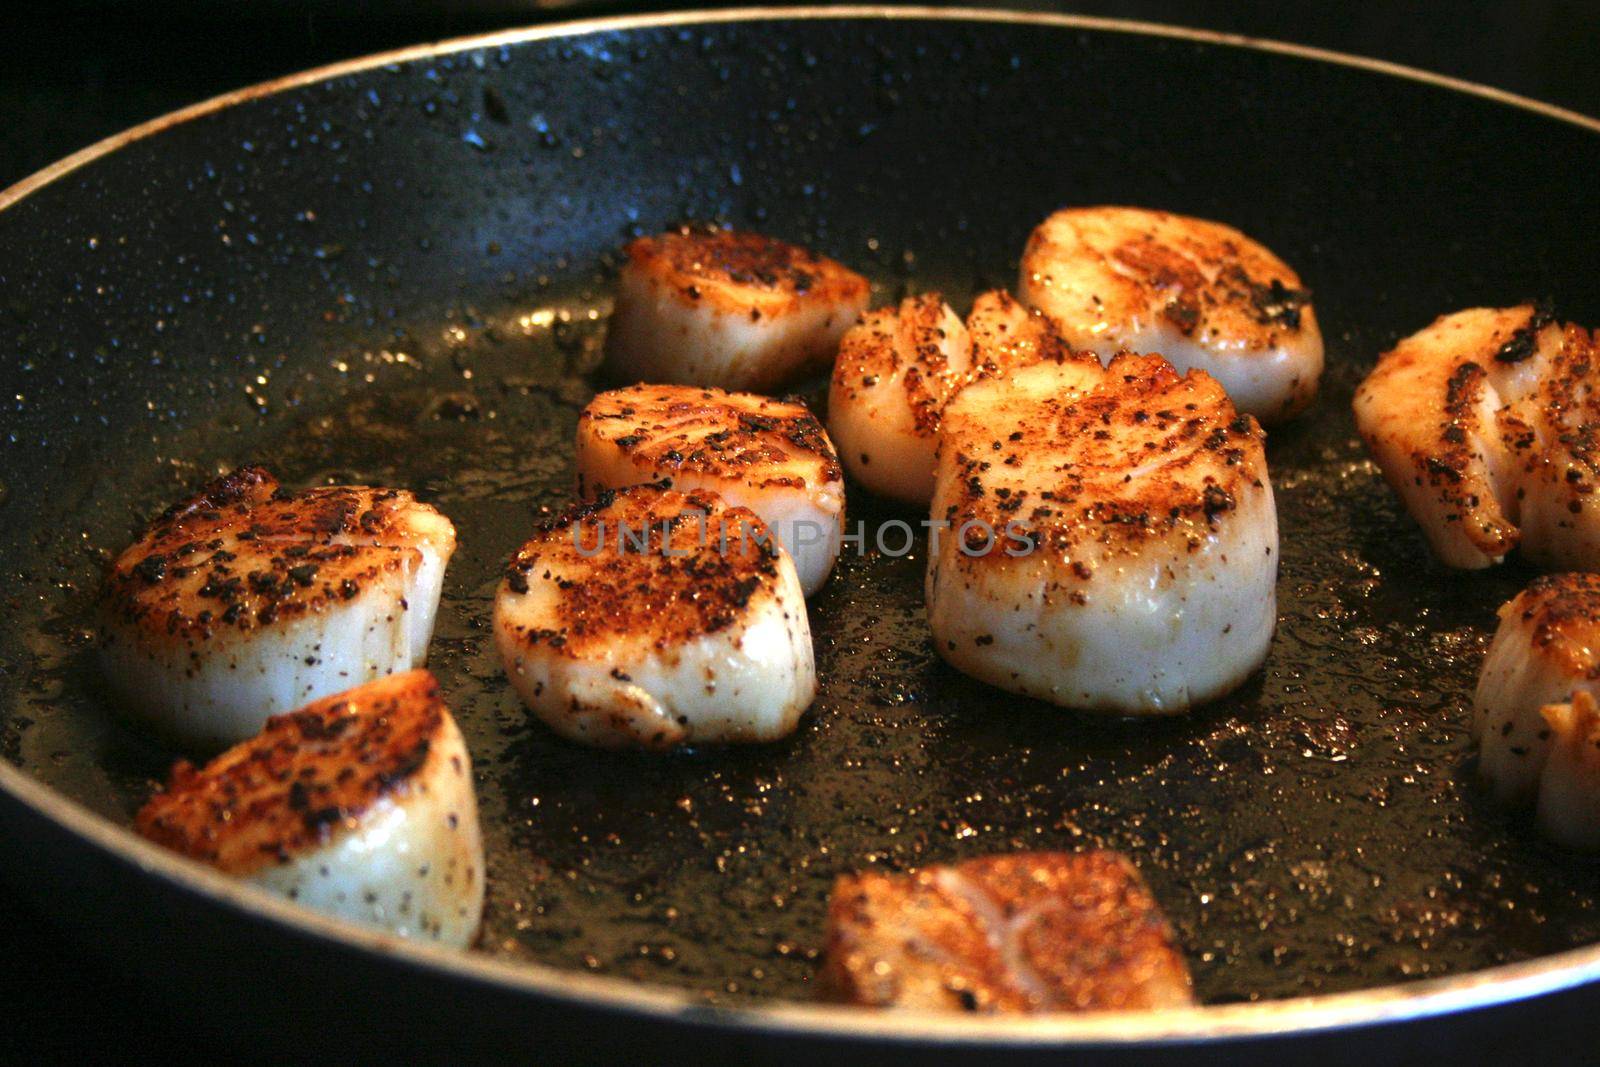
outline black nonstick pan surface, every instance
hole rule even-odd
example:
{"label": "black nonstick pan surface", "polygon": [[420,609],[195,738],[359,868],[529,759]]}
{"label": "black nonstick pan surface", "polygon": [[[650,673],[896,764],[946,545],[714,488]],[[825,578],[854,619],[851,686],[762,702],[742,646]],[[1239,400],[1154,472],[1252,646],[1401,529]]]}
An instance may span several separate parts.
{"label": "black nonstick pan surface", "polygon": [[[1380,351],[1447,310],[1550,296],[1564,319],[1600,323],[1593,250],[1600,143],[1595,124],[1435,82],[1279,49],[1046,17],[816,13],[617,21],[416,51],[259,91],[137,136],[13,189],[0,205],[0,757],[50,794],[4,779],[11,875],[94,897],[132,896],[171,932],[187,898],[283,920],[252,896],[218,905],[214,886],[114,835],[87,840],[56,796],[124,825],[175,756],[118,721],[93,663],[90,613],[102,566],[151,514],[224,468],[260,461],[289,483],[362,482],[410,487],[456,521],[462,544],[449,572],[431,659],[473,749],[489,851],[489,902],[480,955],[682,992],[650,1001],[652,1012],[760,1036],[811,990],[833,876],[872,865],[898,869],[1012,849],[1116,848],[1133,856],[1169,912],[1207,1005],[1282,1001],[1443,978],[1462,1008],[1537,991],[1494,976],[1539,974],[1539,989],[1582,982],[1596,954],[1541,958],[1600,942],[1600,865],[1548,846],[1474,788],[1465,708],[1496,611],[1533,573],[1517,564],[1473,575],[1442,569],[1362,451],[1347,410],[1352,389]],[[1159,207],[1223,220],[1256,236],[1293,263],[1313,289],[1330,365],[1317,405],[1268,442],[1282,530],[1279,630],[1267,666],[1234,696],[1171,721],[1116,721],[1067,712],[980,686],[939,662],[922,621],[923,555],[849,554],[810,608],[822,690],[797,735],[777,745],[640,756],[577,748],[528,719],[498,670],[487,625],[498,572],[537,519],[571,499],[574,420],[591,394],[618,247],[630,237],[686,220],[727,222],[809,245],[870,275],[877,303],[936,288],[957,304],[1012,278],[1026,232],[1056,206],[1107,202]],[[1295,1028],[1295,1002],[1259,1013],[1194,1013],[1187,1037]],[[470,978],[534,1003],[566,979],[494,966]],[[635,1010],[629,985],[573,980],[574,996],[599,1013]],[[470,980],[439,956],[393,949],[422,985]],[[848,508],[866,526],[920,516],[855,491]],[[804,1014],[806,1030],[870,1042],[851,1014]],[[318,927],[316,951],[371,955],[370,940]],[[970,1023],[963,1040],[995,1040],[994,1023]],[[1542,963],[1464,980],[1486,967]]]}

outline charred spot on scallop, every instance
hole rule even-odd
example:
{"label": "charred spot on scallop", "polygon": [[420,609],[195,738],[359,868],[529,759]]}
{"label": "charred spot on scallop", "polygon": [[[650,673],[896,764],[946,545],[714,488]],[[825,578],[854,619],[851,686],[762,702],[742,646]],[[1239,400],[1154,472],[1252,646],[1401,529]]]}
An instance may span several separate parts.
{"label": "charred spot on scallop", "polygon": [[1120,350],[1159,352],[1180,370],[1200,369],[1218,379],[1238,409],[1267,421],[1291,418],[1313,400],[1324,365],[1323,344],[1308,292],[1295,272],[1268,249],[1232,227],[1207,220],[1138,208],[1102,206],[1064,209],[1051,215],[1030,234],[1022,260],[1018,291],[1023,301],[1048,315],[1071,344],[1108,358]]}
{"label": "charred spot on scallop", "polygon": [[663,748],[698,742],[770,741],[791,732],[816,691],[811,641],[803,596],[793,563],[772,532],[755,514],[704,490],[681,492],[646,484],[608,493],[545,524],[513,557],[495,602],[495,641],[508,676],[530,710],[564,737],[601,746]]}
{"label": "charred spot on scallop", "polygon": [[813,413],[798,399],[775,399],[705,387],[643,384],[598,394],[579,420],[577,457],[580,487],[587,493],[655,482],[684,491],[699,489],[715,492],[731,505],[748,508],[764,520],[792,557],[807,596],[822,586],[839,552],[844,510],[843,475],[831,442]]}
{"label": "charred spot on scallop", "polygon": [[870,287],[864,278],[832,260],[795,245],[754,233],[686,227],[675,232],[637,239],[627,246],[606,343],[606,367],[614,377],[765,391],[830,366],[841,335],[866,307]]}
{"label": "charred spot on scallop", "polygon": [[182,743],[215,749],[253,734],[269,715],[378,676],[423,662],[445,570],[456,537],[449,521],[402,490],[337,485],[289,493],[261,467],[237,470],[164,512],[109,568],[100,600],[101,655],[108,678],[130,710]]}
{"label": "charred spot on scallop", "polygon": [[1277,526],[1261,433],[1253,418],[1238,415],[1218,384],[1200,371],[1181,376],[1160,357],[1123,354],[1103,369],[1095,361],[1040,364],[967,387],[945,410],[932,512],[940,531],[929,557],[926,600],[936,648],[952,665],[992,685],[1068,707],[1131,714],[1174,713],[1222,695],[1239,685],[1264,659],[1275,624]]}
{"label": "charred spot on scallop", "polygon": [[483,857],[469,759],[461,736],[431,674],[420,669],[380,679],[270,719],[261,735],[233,747],[199,769],[184,761],[174,767],[168,786],[145,804],[135,820],[140,833],[163,847],[336,916],[381,927],[401,935],[466,945],[477,929],[483,898]]}
{"label": "charred spot on scallop", "polygon": [[869,872],[838,878],[830,902],[828,935],[822,982],[833,999],[872,1007],[965,1013],[1035,1013],[1162,1009],[1192,1004],[1190,977],[1171,930],[1135,867],[1119,853],[1093,851],[1072,854],[1030,853],[982,858],[901,875]]}

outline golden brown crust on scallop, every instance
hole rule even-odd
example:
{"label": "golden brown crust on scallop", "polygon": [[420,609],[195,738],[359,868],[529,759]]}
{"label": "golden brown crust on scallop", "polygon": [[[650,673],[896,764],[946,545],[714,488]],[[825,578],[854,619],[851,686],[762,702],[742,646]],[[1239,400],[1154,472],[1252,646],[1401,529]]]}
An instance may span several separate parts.
{"label": "golden brown crust on scallop", "polygon": [[[1483,463],[1477,437],[1482,429],[1480,409],[1490,390],[1486,363],[1532,323],[1534,307],[1517,308],[1514,319],[1496,328],[1476,350],[1464,350],[1443,383],[1442,395],[1434,398],[1441,416],[1436,421],[1420,422],[1414,412],[1406,411],[1404,431],[1411,462],[1404,469],[1384,472],[1392,481],[1399,477],[1427,487],[1436,500],[1459,520],[1461,532],[1478,550],[1491,557],[1501,557],[1517,545],[1520,535],[1513,518],[1505,514]],[[1358,395],[1390,388],[1390,380],[1415,374],[1438,357],[1430,347],[1411,344],[1410,337],[1385,354],[1358,390]],[[1370,448],[1380,447],[1374,439],[1386,432],[1385,427],[1361,426]],[[1449,316],[1443,316],[1430,327],[1439,326]]]}
{"label": "golden brown crust on scallop", "polygon": [[1536,579],[1503,609],[1506,614],[1518,616],[1531,631],[1532,652],[1554,663],[1564,674],[1600,680],[1600,574],[1580,572],[1543,575]]}
{"label": "golden brown crust on scallop", "polygon": [[671,286],[681,301],[693,305],[705,304],[718,310],[748,313],[752,319],[782,316],[807,303],[832,303],[864,300],[870,287],[866,279],[836,262],[799,246],[750,232],[686,227],[664,234],[639,238],[629,243],[624,251],[631,264],[648,276]]}
{"label": "golden brown crust on scallop", "polygon": [[[1445,521],[1456,525],[1465,541],[1488,558],[1501,558],[1522,541],[1520,502],[1531,484],[1539,480],[1576,515],[1600,487],[1600,376],[1600,351],[1594,333],[1576,326],[1557,324],[1548,307],[1528,303],[1505,309],[1476,309],[1444,316],[1384,354],[1357,391],[1355,402],[1361,434],[1380,461],[1387,479],[1401,492],[1424,490]],[[1519,364],[1537,356],[1541,360],[1532,378]],[[1501,453],[1507,465],[1488,463],[1485,453]],[[1516,485],[1497,487],[1497,469]]]}
{"label": "golden brown crust on scallop", "polygon": [[752,597],[776,594],[781,549],[770,529],[749,509],[727,506],[718,495],[698,489],[685,493],[650,485],[599,493],[594,499],[548,521],[515,555],[506,570],[505,587],[512,594],[526,594],[533,583],[554,582],[559,590],[555,626],[536,629],[517,626],[514,637],[527,646],[542,645],[567,656],[580,656],[644,634],[659,651],[739,624]]}
{"label": "golden brown crust on scallop", "polygon": [[861,389],[872,389],[906,365],[898,384],[904,392],[917,434],[931,437],[938,432],[940,413],[948,400],[970,377],[970,369],[964,360],[953,362],[947,352],[946,306],[940,293],[931,292],[905,298],[897,307],[880,308],[868,313],[844,335],[834,366],[832,387],[836,395],[849,398]]}
{"label": "golden brown crust on scallop", "polygon": [[1075,853],[1025,853],[985,858],[898,875],[866,873],[838,878],[830,902],[828,939],[822,983],[834,999],[865,1006],[991,1013],[1025,1013],[1155,1009],[1192,1004],[1189,976],[1170,929],[1139,873],[1125,857],[1105,850]]}
{"label": "golden brown crust on scallop", "polygon": [[[940,324],[944,304],[940,294],[933,293],[909,298],[901,304],[898,328],[907,340],[909,349],[908,365],[901,380],[919,433],[937,433],[943,407],[953,393],[968,380],[970,372],[967,368],[952,368],[943,346],[946,337],[945,330]],[[898,364],[899,354],[895,346],[890,346],[892,362]]]}
{"label": "golden brown crust on scallop", "polygon": [[942,517],[956,535],[971,522],[984,542],[965,545],[970,566],[983,559],[1007,560],[1007,525],[1038,547],[1069,556],[1088,545],[1137,547],[1157,538],[1182,537],[1195,549],[1245,494],[1260,491],[1266,478],[1264,436],[1254,417],[1238,415],[1219,384],[1201,371],[1180,375],[1161,357],[1124,353],[1114,357],[1103,376],[1087,379],[1083,390],[1038,395],[1008,388],[1005,384],[972,386],[947,413],[940,454],[956,465]]}
{"label": "golden brown crust on scallop", "polygon": [[1021,367],[1042,361],[1097,360],[1094,354],[1075,352],[1042,311],[1027,308],[1005,290],[992,290],[977,296],[966,321],[974,352],[972,377],[976,380],[1003,375]]}
{"label": "golden brown crust on scallop", "polygon": [[[385,798],[403,795],[425,772],[448,712],[432,673],[421,669],[386,677],[313,703],[296,712],[272,717],[260,735],[226,751],[200,769],[183,760],[174,766],[167,788],[150,799],[136,816],[137,831],[162,846],[235,875],[243,875],[326,844]],[[455,766],[452,774],[466,774],[465,766]]]}
{"label": "golden brown crust on scallop", "polygon": [[1520,536],[1515,524],[1506,517],[1483,465],[1475,431],[1479,408],[1488,395],[1488,379],[1483,367],[1474,362],[1465,362],[1447,379],[1443,401],[1443,419],[1438,433],[1426,448],[1413,450],[1412,476],[1429,485],[1435,497],[1460,517],[1463,532],[1479,550],[1490,556],[1502,556],[1518,543]]}
{"label": "golden brown crust on scallop", "polygon": [[[1058,211],[1031,233],[1023,256],[1023,270],[1032,270],[1041,284],[1050,285],[1050,263],[1063,258],[1053,226],[1066,226],[1105,266],[1105,280],[1094,295],[1106,319],[1125,321],[1153,313],[1184,335],[1203,343],[1212,337],[1225,337],[1248,349],[1269,350],[1314,324],[1309,294],[1296,272],[1270,251],[1235,228],[1217,222],[1165,212],[1131,208],[1099,207]],[[1095,233],[1104,220],[1116,221],[1115,240],[1108,240]],[[1128,224],[1139,229],[1132,237],[1123,233]],[[1200,264],[1218,265],[1214,272],[1202,270]]]}
{"label": "golden brown crust on scallop", "polygon": [[832,394],[849,402],[862,390],[872,389],[901,370],[897,385],[903,390],[916,434],[930,439],[939,432],[942,410],[954,395],[973,381],[999,376],[1039,361],[1095,360],[1091,354],[1074,352],[1041,313],[1026,309],[1007,292],[996,290],[979,295],[964,325],[968,337],[951,338],[952,315],[939,292],[909,296],[897,306],[871,311],[843,337],[833,373]]}
{"label": "golden brown crust on scallop", "polygon": [[254,559],[247,571],[235,567],[232,553],[207,541],[194,556],[177,556],[166,571],[146,570],[113,576],[103,608],[110,618],[128,625],[138,625],[145,634],[164,633],[169,639],[205,641],[226,633],[244,633],[314,613],[358,596],[373,585],[399,579],[415,566],[416,550],[382,547],[292,545],[264,559]]}
{"label": "golden brown crust on scallop", "polygon": [[417,503],[409,492],[361,487],[325,487],[290,493],[261,467],[245,467],[213,482],[193,497],[169,508],[109,567],[100,608],[111,620],[136,626],[145,640],[205,641],[226,633],[242,633],[302,616],[354,598],[375,583],[401,579],[419,560],[418,539],[402,518]]}
{"label": "golden brown crust on scallop", "polygon": [[1554,341],[1547,372],[1541,376],[1531,403],[1514,404],[1497,414],[1502,439],[1525,475],[1556,474],[1565,486],[1574,511],[1600,488],[1600,335],[1573,324],[1556,325],[1548,309],[1532,305],[1528,324],[1516,332],[1495,352],[1497,361],[1519,360],[1547,337]]}
{"label": "golden brown crust on scallop", "polygon": [[907,298],[897,307],[880,308],[867,313],[843,336],[834,366],[832,387],[837,396],[854,397],[859,390],[875,388],[902,365],[897,336],[903,333],[908,338],[911,364],[901,379],[917,432],[931,434],[937,431],[939,411],[953,389],[950,383],[956,376],[942,347],[946,333],[939,324],[944,306],[942,298],[935,292]]}
{"label": "golden brown crust on scallop", "polygon": [[641,472],[680,473],[746,481],[753,489],[778,485],[817,488],[842,481],[842,470],[821,424],[801,400],[777,399],[707,387],[639,384],[598,394],[580,416],[580,435],[586,431],[618,448]]}

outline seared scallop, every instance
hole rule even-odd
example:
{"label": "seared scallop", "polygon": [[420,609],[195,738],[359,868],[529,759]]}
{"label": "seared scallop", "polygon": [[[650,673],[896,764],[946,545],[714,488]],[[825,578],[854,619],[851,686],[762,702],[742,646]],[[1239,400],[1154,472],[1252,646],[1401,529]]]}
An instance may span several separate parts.
{"label": "seared scallop", "polygon": [[1323,370],[1323,343],[1310,299],[1297,274],[1271,251],[1234,228],[1215,222],[1165,212],[1125,207],[1103,206],[1058,210],[1031,233],[1021,263],[1018,297],[1052,319],[1072,348],[1092,350],[1105,359],[1122,350],[1160,353],[1180,370],[1202,369],[1221,383],[1237,409],[1267,422],[1290,418],[1312,402]]}
{"label": "seared scallop", "polygon": [[1593,693],[1580,689],[1569,702],[1549,705],[1541,710],[1541,716],[1551,735],[1548,757],[1540,779],[1536,813],[1537,826],[1546,837],[1568,848],[1586,851],[1600,850],[1600,713]]}
{"label": "seared scallop", "polygon": [[507,676],[528,707],[555,731],[570,739],[600,746],[660,749],[699,743],[772,741],[791,733],[815,695],[815,671],[804,597],[791,560],[761,518],[700,489],[687,493],[650,486],[600,492],[595,499],[547,523],[514,556],[496,597],[494,636]]}
{"label": "seared scallop", "polygon": [[927,578],[927,609],[937,651],[952,665],[989,684],[1072,708],[1131,714],[1174,713],[1222,695],[1241,684],[1266,656],[1275,623],[1277,524],[1260,429],[1252,417],[1238,415],[1215,380],[1198,371],[1180,375],[1160,357],[1123,354],[1103,370],[1095,363],[1043,363],[967,387],[945,409],[931,517],[937,525]]}
{"label": "seared scallop", "polygon": [[1481,671],[1475,696],[1472,730],[1479,747],[1478,772],[1501,802],[1529,806],[1538,800],[1554,738],[1542,710],[1548,705],[1570,703],[1579,692],[1600,696],[1600,574],[1564,573],[1540,577],[1499,610],[1500,622]]}
{"label": "seared scallop", "polygon": [[653,482],[681,490],[704,489],[717,493],[726,503],[754,511],[774,532],[791,557],[807,597],[818,590],[829,575],[840,549],[845,501],[843,475],[828,435],[804,403],[694,386],[638,385],[599,394],[580,417],[576,451],[581,495]]}
{"label": "seared scallop", "polygon": [[1383,356],[1355,394],[1356,424],[1377,462],[1442,561],[1454,567],[1481,568],[1500,561],[1515,547],[1531,562],[1548,568],[1600,569],[1600,438],[1600,349],[1590,330],[1557,323],[1547,309],[1528,304],[1503,309],[1475,308],[1442,317]]}
{"label": "seared scallop", "polygon": [[1590,851],[1600,849],[1600,718],[1594,697],[1600,693],[1600,573],[1565,573],[1542,576],[1500,609],[1500,623],[1483,666],[1474,700],[1473,735],[1478,745],[1478,773],[1497,799],[1509,805],[1533,809],[1536,823],[1543,834],[1566,847]]}
{"label": "seared scallop", "polygon": [[870,1007],[939,1012],[1035,1013],[1165,1009],[1192,1005],[1191,979],[1170,928],[1136,868],[1119,853],[1094,851],[1077,853],[1025,853],[984,858],[897,875],[869,872],[839,878],[831,896],[822,984],[834,999]]}
{"label": "seared scallop", "polygon": [[313,699],[424,664],[455,531],[449,520],[402,489],[340,486],[289,492],[261,467],[245,467],[208,485],[197,495],[170,508],[113,562],[101,600],[101,656],[106,676],[125,708],[184,745],[214,750],[250,737],[274,714],[291,710]]}
{"label": "seared scallop", "polygon": [[877,494],[924,506],[932,496],[935,453],[943,408],[958,391],[977,379],[1001,376],[1036,361],[1076,358],[1046,320],[1024,308],[1003,290],[979,295],[965,324],[936,292],[907,298],[896,308],[881,308],[870,313],[843,338],[831,382],[828,412],[829,428],[848,472],[862,485]]}
{"label": "seared scallop", "polygon": [[263,732],[198,768],[184,761],[176,765],[167,788],[150,799],[137,815],[137,830],[162,846],[332,916],[376,927],[400,936],[464,947],[472,942],[480,923],[484,894],[484,861],[470,759],[461,735],[431,673],[420,669],[382,678],[269,720]]}
{"label": "seared scallop", "polygon": [[874,493],[913,503],[925,503],[932,492],[933,457],[942,407],[959,386],[971,379],[972,347],[964,323],[936,292],[906,298],[898,307],[873,310],[844,336],[833,371],[828,407],[828,428],[852,477]]}
{"label": "seared scallop", "polygon": [[828,369],[843,334],[868,305],[869,283],[838,263],[801,247],[749,232],[685,229],[632,241],[626,248],[605,348],[605,369],[613,378],[709,386],[766,392]]}

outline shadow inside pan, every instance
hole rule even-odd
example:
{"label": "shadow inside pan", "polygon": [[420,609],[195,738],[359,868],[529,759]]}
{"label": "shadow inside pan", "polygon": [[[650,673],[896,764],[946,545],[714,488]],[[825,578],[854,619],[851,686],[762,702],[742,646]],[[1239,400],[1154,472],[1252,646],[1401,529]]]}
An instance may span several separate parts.
{"label": "shadow inside pan", "polygon": [[[127,820],[173,757],[115,721],[92,660],[92,598],[104,560],[152,513],[223,466],[263,461],[290,484],[350,481],[408,486],[452,516],[461,535],[431,656],[474,752],[490,857],[485,952],[687,987],[717,1001],[808,996],[831,878],[871,863],[899,868],[1018,848],[1116,847],[1134,856],[1175,922],[1204,1000],[1218,1002],[1333,991],[1464,971],[1600,940],[1600,868],[1540,844],[1522,821],[1483,802],[1471,783],[1464,709],[1497,607],[1531,577],[1517,565],[1474,575],[1440,569],[1358,445],[1347,409],[1354,383],[1393,339],[1456,307],[1552,294],[1566,317],[1600,322],[1586,251],[1600,143],[1592,132],[1433,87],[1266,53],[1127,34],[1002,25],[807,21],[644,29],[489,48],[344,76],[228,109],[116,152],[0,213],[0,396],[0,563],[7,578],[0,648],[0,754],[112,818]],[[487,630],[493,583],[536,517],[569,500],[574,420],[591,393],[617,246],[686,217],[733,222],[813,245],[874,277],[877,303],[936,287],[957,302],[1010,279],[1027,229],[1057,205],[1111,201],[1173,208],[1238,224],[1282,253],[1314,287],[1331,359],[1321,401],[1268,445],[1282,528],[1279,632],[1267,667],[1235,696],[1176,720],[1128,723],[1070,714],[978,685],[938,661],[921,618],[922,557],[871,550],[879,522],[918,515],[854,494],[869,551],[848,557],[811,606],[822,692],[796,737],[774,746],[645,756],[582,750],[529,722],[500,675]]]}

